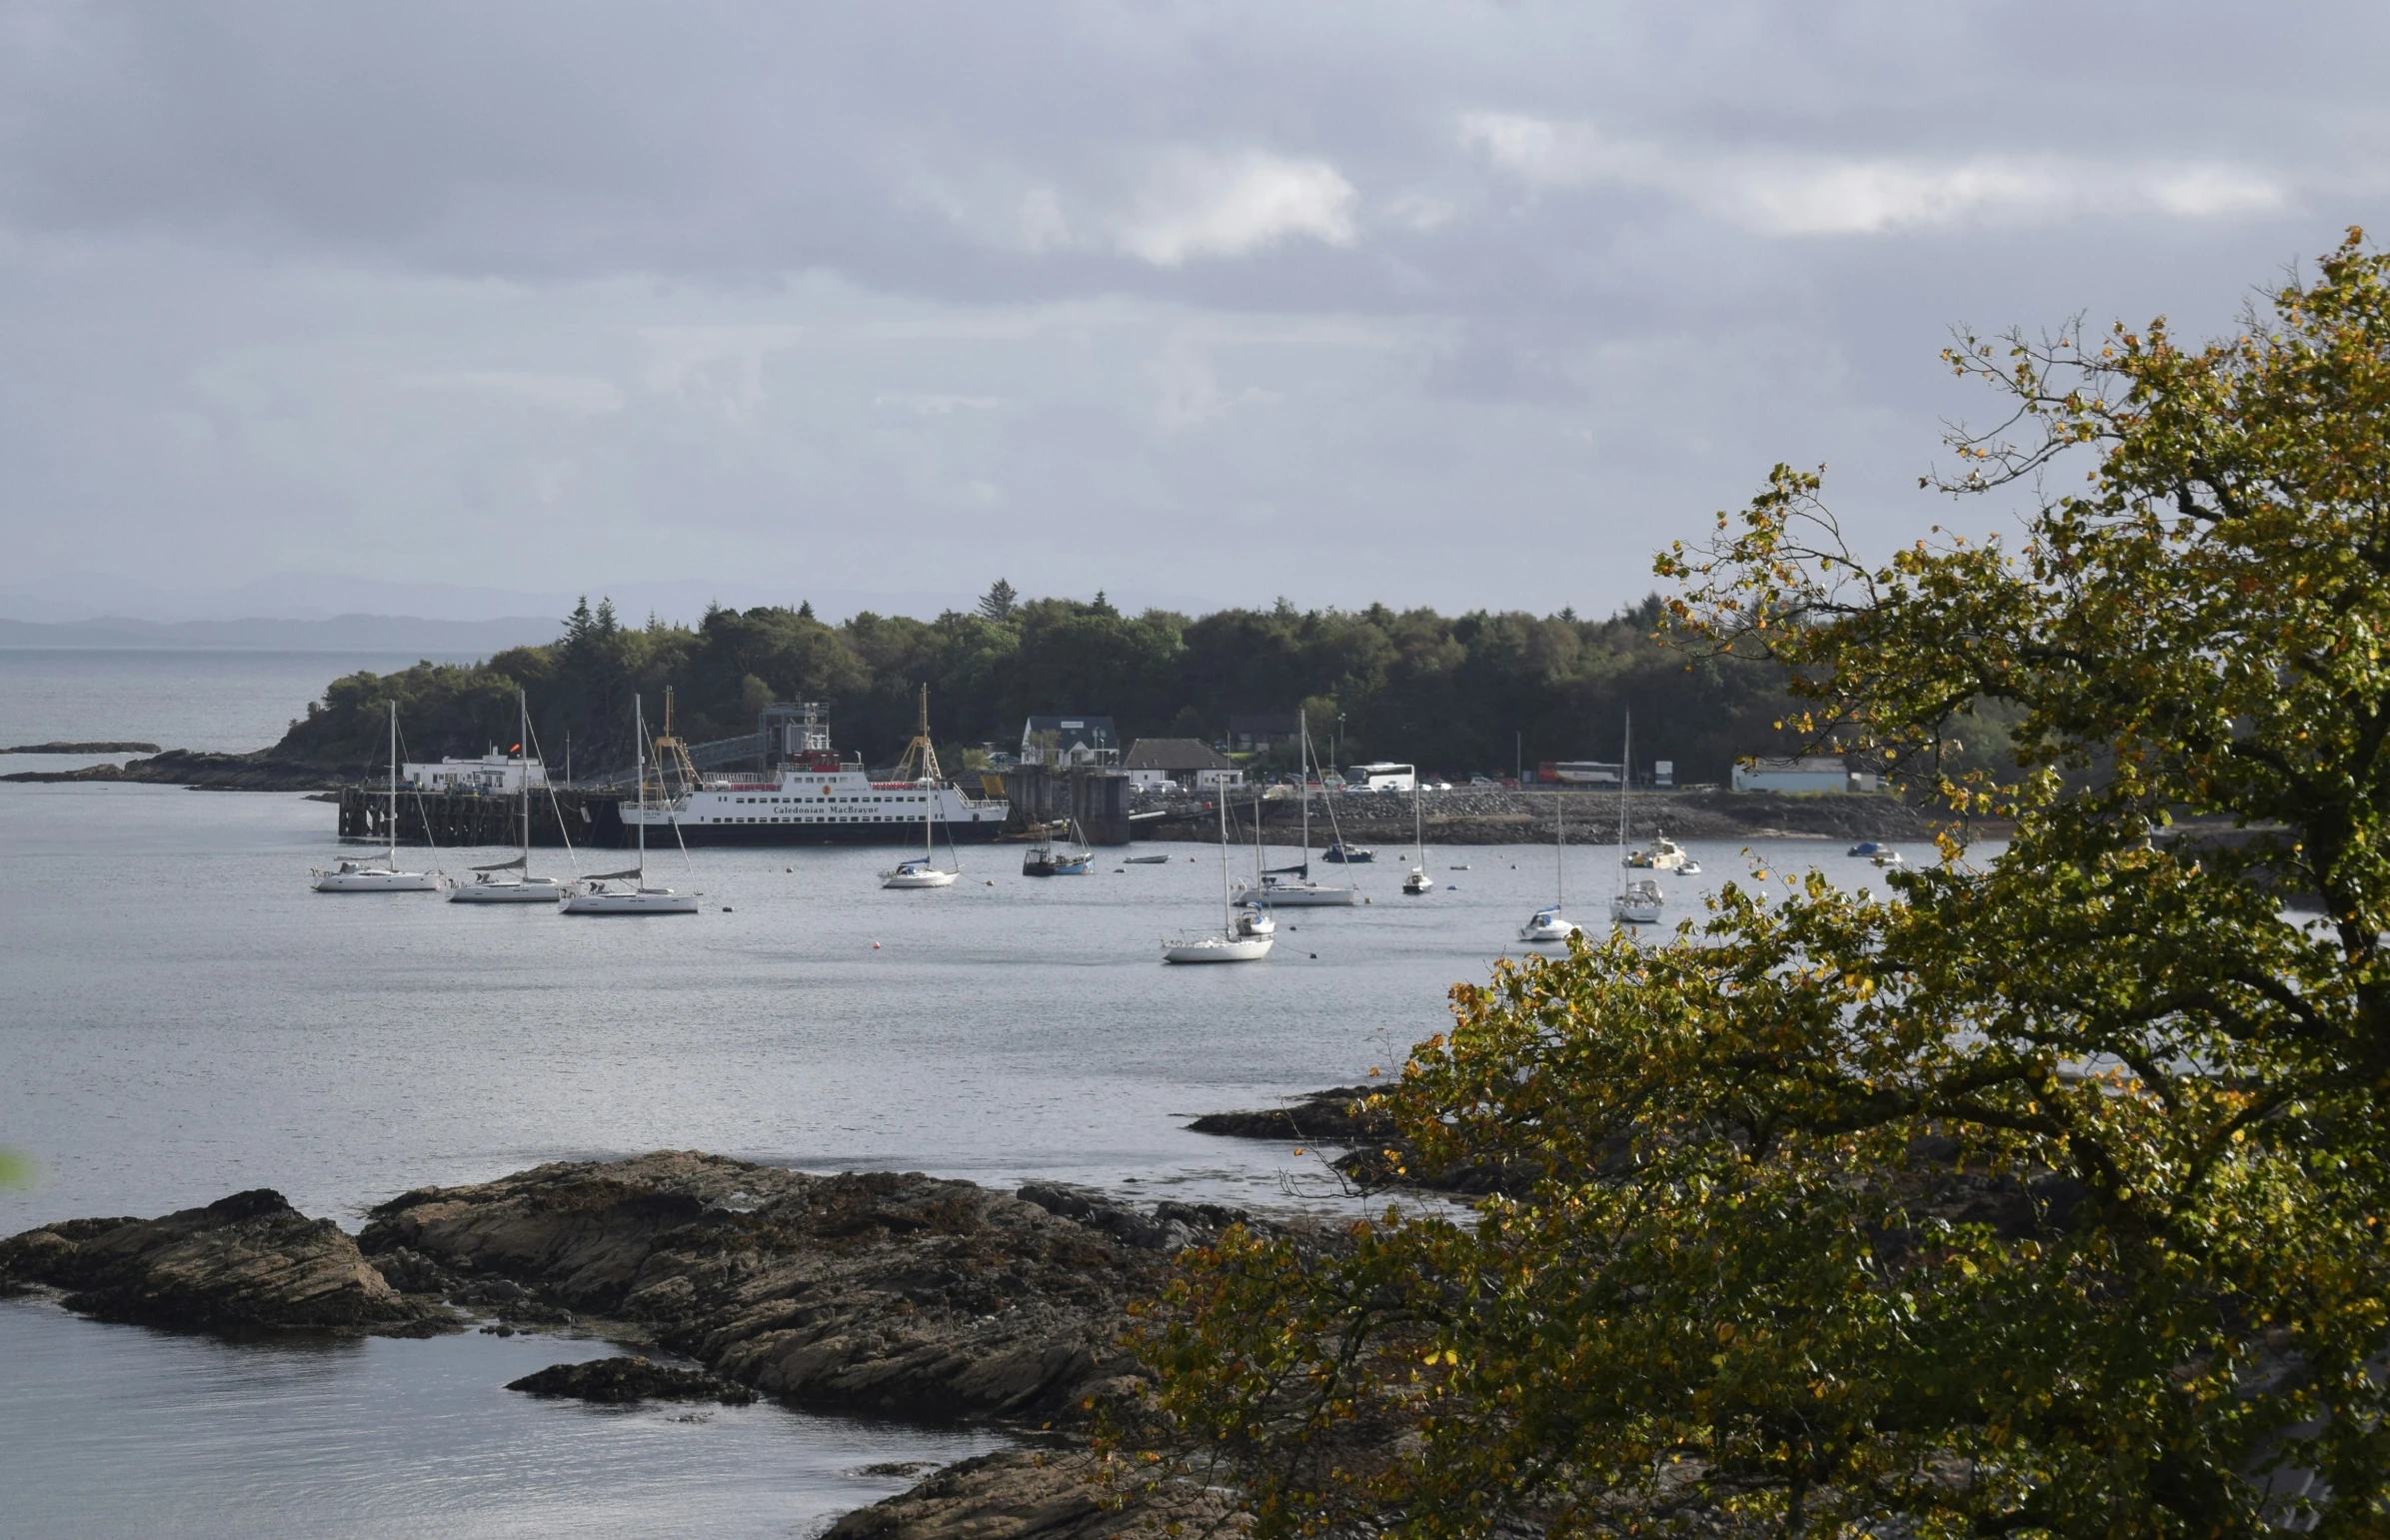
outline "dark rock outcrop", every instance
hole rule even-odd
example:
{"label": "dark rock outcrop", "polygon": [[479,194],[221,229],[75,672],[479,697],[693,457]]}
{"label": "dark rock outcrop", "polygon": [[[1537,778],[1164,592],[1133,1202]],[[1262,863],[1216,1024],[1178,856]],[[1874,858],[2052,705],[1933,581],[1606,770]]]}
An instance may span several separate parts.
{"label": "dark rock outcrop", "polygon": [[96,742],[82,743],[53,741],[40,744],[0,748],[0,755],[75,755],[116,753],[153,755],[160,752],[160,745],[137,742]]}
{"label": "dark rock outcrop", "polygon": [[315,790],[333,788],[368,771],[370,767],[324,767],[275,757],[271,749],[243,755],[171,749],[148,758],[61,771],[22,771],[0,776],[0,780],[23,782],[63,782],[100,781],[177,784],[194,788],[248,790]]}
{"label": "dark rock outcrop", "polygon": [[1022,1197],[911,1172],[819,1176],[694,1153],[662,1152],[624,1161],[558,1163],[478,1186],[414,1191],[375,1208],[360,1244],[411,1273],[424,1264],[460,1281],[451,1296],[477,1302],[495,1290],[521,1290],[521,1304],[623,1321],[728,1378],[800,1402],[914,1417],[1049,1417],[1113,1393],[1131,1367],[1117,1344],[1127,1303],[1159,1287],[1171,1249],[1227,1223],[1228,1212],[1182,1205],[1151,1217],[1059,1188],[1031,1188]]}
{"label": "dark rock outcrop", "polygon": [[597,1360],[554,1365],[509,1383],[505,1389],[546,1397],[574,1398],[602,1404],[627,1404],[647,1399],[710,1400],[734,1405],[751,1403],[757,1398],[754,1390],[705,1372],[660,1365],[640,1356],[618,1356]]}
{"label": "dark rock outcrop", "polygon": [[1099,1458],[1083,1449],[1019,1448],[979,1456],[945,1468],[904,1493],[846,1515],[824,1534],[823,1540],[1111,1540],[1116,1537],[1205,1534],[1227,1518],[1229,1506],[1218,1491],[1179,1481],[1109,1493]]}
{"label": "dark rock outcrop", "polygon": [[357,1242],[329,1219],[308,1219],[271,1189],[257,1189],[155,1219],[109,1218],[70,1221],[34,1229],[0,1243],[0,1281],[63,1289],[67,1307],[98,1318],[233,1332],[293,1329],[410,1334],[444,1327],[450,1315],[434,1303],[405,1296],[360,1254]]}
{"label": "dark rock outcrop", "polygon": [[1228,1136],[1335,1143],[1390,1137],[1395,1129],[1384,1112],[1364,1106],[1366,1099],[1384,1088],[1380,1086],[1356,1085],[1309,1092],[1278,1108],[1210,1113],[1195,1117],[1188,1126],[1191,1131]]}

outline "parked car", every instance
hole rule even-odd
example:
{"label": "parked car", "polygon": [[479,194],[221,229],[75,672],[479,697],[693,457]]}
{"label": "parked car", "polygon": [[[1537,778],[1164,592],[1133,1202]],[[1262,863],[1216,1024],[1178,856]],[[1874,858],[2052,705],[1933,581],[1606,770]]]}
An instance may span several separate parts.
{"label": "parked car", "polygon": [[1475,787],[1491,787],[1500,783],[1493,777],[1480,773],[1472,773],[1468,778],[1468,785]]}

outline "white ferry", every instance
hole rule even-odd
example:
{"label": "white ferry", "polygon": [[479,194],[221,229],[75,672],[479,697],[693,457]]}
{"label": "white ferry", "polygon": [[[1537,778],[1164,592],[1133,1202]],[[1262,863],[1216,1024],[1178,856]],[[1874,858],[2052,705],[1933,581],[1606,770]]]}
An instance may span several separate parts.
{"label": "white ferry", "polygon": [[697,775],[684,770],[684,792],[660,798],[652,787],[644,807],[625,801],[619,808],[626,831],[644,821],[652,837],[671,838],[674,824],[688,845],[892,844],[919,841],[926,816],[958,843],[993,841],[1009,816],[1009,803],[1001,797],[972,798],[959,785],[934,779],[872,781],[860,759],[846,760],[831,748],[829,732],[811,707],[804,720],[786,729],[793,743],[782,767],[769,773]]}

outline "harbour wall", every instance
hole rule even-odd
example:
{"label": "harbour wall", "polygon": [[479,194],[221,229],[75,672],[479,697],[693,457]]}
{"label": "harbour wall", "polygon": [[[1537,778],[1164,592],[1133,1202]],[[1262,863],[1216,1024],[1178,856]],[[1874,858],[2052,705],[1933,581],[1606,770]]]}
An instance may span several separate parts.
{"label": "harbour wall", "polygon": [[1135,836],[1127,775],[1119,770],[1090,767],[1064,767],[1022,766],[1003,772],[1011,812],[1007,825],[1008,832],[1024,832],[1030,824],[1076,819],[1081,835],[1095,846],[1127,845]]}
{"label": "harbour wall", "polygon": [[[505,847],[519,843],[521,803],[513,796],[402,790],[398,798],[398,843],[452,847]],[[531,844],[545,846],[561,845],[619,847],[631,841],[619,814],[619,795],[560,789],[532,797]],[[390,840],[388,792],[380,787],[351,784],[338,789],[339,834],[344,838],[381,843]]]}

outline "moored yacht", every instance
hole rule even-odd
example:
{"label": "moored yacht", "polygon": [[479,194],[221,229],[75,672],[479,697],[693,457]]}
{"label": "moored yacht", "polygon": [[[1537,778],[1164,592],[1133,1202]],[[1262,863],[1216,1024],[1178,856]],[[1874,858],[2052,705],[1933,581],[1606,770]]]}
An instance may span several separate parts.
{"label": "moored yacht", "polygon": [[[895,868],[879,873],[884,889],[923,889],[952,887],[960,873],[959,847],[954,870],[938,867],[934,853],[934,821],[941,782],[938,762],[930,734],[928,712],[928,686],[921,687],[921,727],[897,769],[896,783],[909,783],[930,794],[922,802],[923,855],[902,860]],[[906,771],[918,769],[918,777],[909,777]]]}
{"label": "moored yacht", "polygon": [[1274,922],[1264,926],[1239,923],[1234,915],[1227,861],[1227,831],[1224,788],[1214,801],[1218,810],[1221,872],[1222,931],[1165,942],[1164,961],[1172,963],[1196,963],[1258,960],[1267,956],[1273,944]]}
{"label": "moored yacht", "polygon": [[448,898],[453,902],[488,903],[557,902],[564,896],[565,885],[556,878],[529,874],[531,761],[529,755],[530,736],[526,693],[519,690],[519,740],[515,750],[521,758],[507,767],[510,773],[520,772],[520,850],[512,860],[473,867],[474,881],[452,884]]}
{"label": "moored yacht", "polygon": [[[629,870],[586,875],[563,900],[560,911],[569,914],[608,915],[638,915],[698,912],[699,894],[679,892],[668,886],[652,886],[646,878],[645,865],[647,819],[633,820],[638,836],[638,864]],[[635,695],[635,747],[641,811],[645,811],[647,791],[644,717],[639,698]]]}
{"label": "moored yacht", "polygon": [[[1236,901],[1249,906],[1284,907],[1313,906],[1352,906],[1356,901],[1356,889],[1320,883],[1309,877],[1310,750],[1305,719],[1300,722],[1302,860],[1295,865],[1261,870],[1254,885],[1245,888]],[[1332,847],[1341,847],[1340,836]]]}
{"label": "moored yacht", "polygon": [[387,817],[389,844],[386,861],[381,864],[342,858],[334,867],[314,869],[311,886],[321,892],[436,891],[442,883],[438,873],[400,870],[397,861],[397,778],[398,757],[396,702],[394,698],[389,704],[390,763]]}
{"label": "moored yacht", "polygon": [[1583,927],[1562,915],[1564,879],[1564,792],[1554,791],[1555,822],[1555,899],[1552,905],[1539,909],[1518,930],[1518,939],[1532,943],[1566,942],[1570,937],[1581,933]]}

